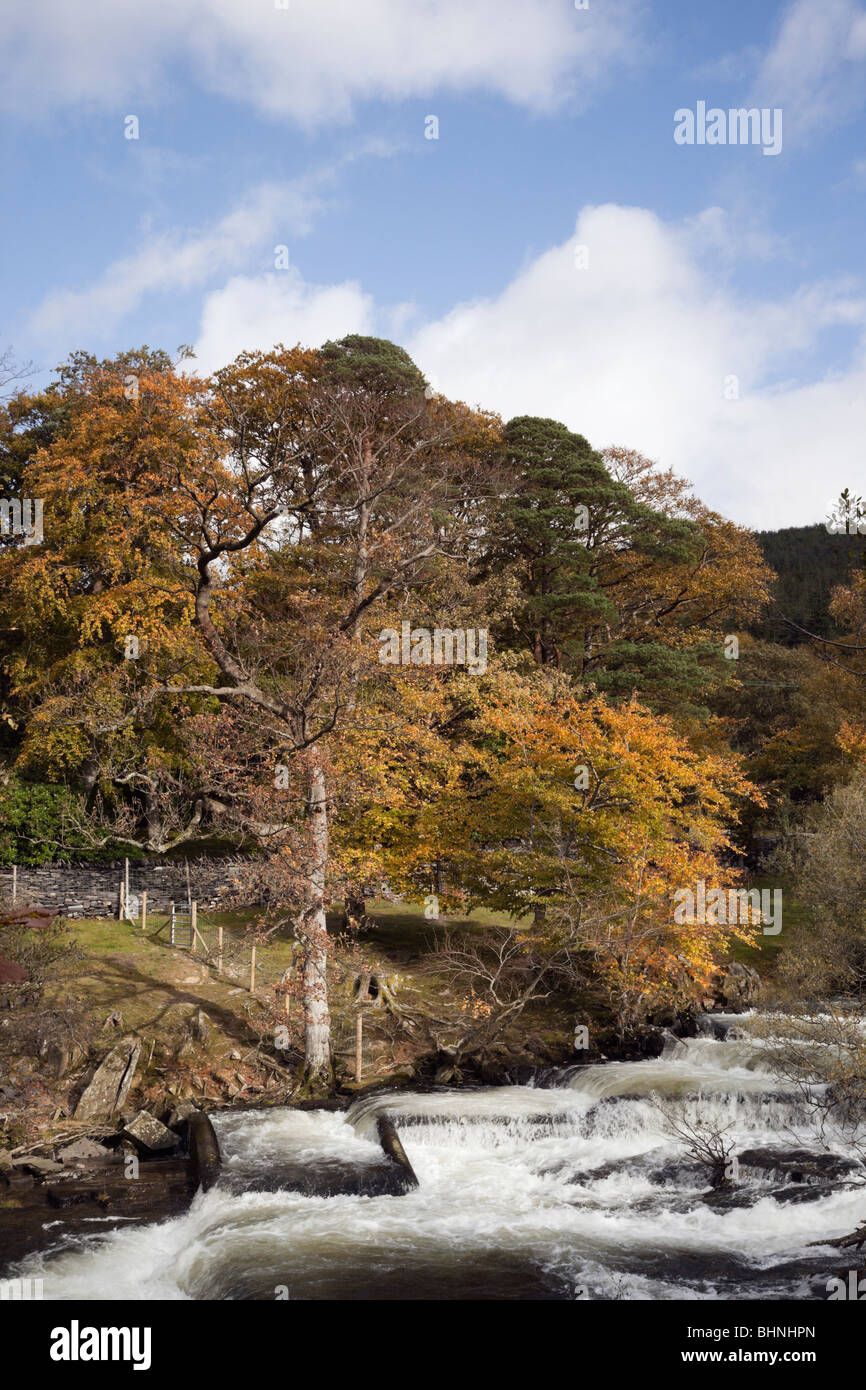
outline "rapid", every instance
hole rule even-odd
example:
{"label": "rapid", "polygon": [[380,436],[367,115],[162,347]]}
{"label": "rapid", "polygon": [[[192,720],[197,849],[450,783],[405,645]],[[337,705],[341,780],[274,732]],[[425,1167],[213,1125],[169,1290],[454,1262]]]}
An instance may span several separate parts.
{"label": "rapid", "polygon": [[[213,1117],[223,1155],[223,1176],[180,1217],[154,1224],[102,1222],[19,1264],[18,1273],[43,1278],[45,1298],[77,1300],[468,1299],[826,1299],[826,1282],[846,1259],[819,1241],[848,1233],[866,1217],[866,1196],[855,1155],[821,1145],[803,1097],[773,1076],[765,1041],[751,1031],[755,1015],[713,1015],[708,1033],[689,1040],[670,1038],[659,1059],[569,1067],[531,1085],[377,1093],[358,1100],[345,1112],[280,1109],[224,1113]],[[731,1191],[713,1191],[703,1166],[667,1130],[652,1095],[665,1096],[685,1119],[725,1132],[735,1143],[741,1169]],[[420,1186],[400,1195],[378,1194],[372,1176],[382,1164],[375,1119],[392,1116]]]}

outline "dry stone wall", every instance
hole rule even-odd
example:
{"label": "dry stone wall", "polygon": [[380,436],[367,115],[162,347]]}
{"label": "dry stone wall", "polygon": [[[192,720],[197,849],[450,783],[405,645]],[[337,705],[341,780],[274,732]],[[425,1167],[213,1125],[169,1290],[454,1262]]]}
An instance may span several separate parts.
{"label": "dry stone wall", "polygon": [[[38,904],[61,911],[71,918],[118,917],[123,860],[109,864],[71,865],[56,864],[17,868],[16,901],[18,905]],[[236,859],[200,859],[193,861],[129,860],[129,897],[140,898],[142,891],[148,891],[148,912],[167,912],[172,899],[180,906],[186,902],[188,887],[202,909],[227,908],[223,894],[230,890],[243,861]],[[13,891],[13,872],[10,866],[0,869],[0,900],[11,902]]]}

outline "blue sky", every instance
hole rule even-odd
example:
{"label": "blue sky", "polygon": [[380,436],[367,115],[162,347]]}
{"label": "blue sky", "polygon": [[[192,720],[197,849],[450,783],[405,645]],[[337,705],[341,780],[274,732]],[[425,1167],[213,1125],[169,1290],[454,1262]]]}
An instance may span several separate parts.
{"label": "blue sky", "polygon": [[[770,527],[819,519],[843,485],[862,491],[866,401],[866,8],[857,0],[740,0],[713,6],[683,0],[518,0],[287,0],[153,0],[145,10],[105,0],[7,0],[0,47],[9,78],[0,101],[5,195],[0,220],[4,248],[1,340],[46,375],[74,347],[105,354],[134,345],[195,345],[201,370],[214,369],[242,350],[369,330],[404,343],[439,390],[503,413],[559,417],[598,446],[626,444],[691,478],[706,501],[748,525]],[[768,156],[756,145],[677,145],[673,113],[698,104],[782,110],[782,149]],[[289,269],[274,268],[277,245],[288,246]],[[138,118],[139,139],[124,138],[130,115]],[[430,115],[438,119],[438,139],[424,138]]]}

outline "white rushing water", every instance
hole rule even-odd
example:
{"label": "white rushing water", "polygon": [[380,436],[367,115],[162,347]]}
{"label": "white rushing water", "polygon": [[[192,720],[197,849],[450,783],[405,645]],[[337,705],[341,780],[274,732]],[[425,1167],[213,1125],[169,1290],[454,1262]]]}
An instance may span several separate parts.
{"label": "white rushing water", "polygon": [[[23,1263],[19,1272],[42,1277],[47,1299],[262,1299],[565,1298],[666,1299],[826,1297],[825,1282],[840,1267],[839,1253],[814,1241],[847,1233],[866,1217],[866,1190],[850,1176],[791,1182],[791,1149],[822,1153],[803,1103],[771,1076],[765,1044],[747,1035],[748,1019],[727,1018],[734,1040],[671,1040],[662,1059],[567,1068],[552,1087],[516,1086],[381,1094],[358,1101],[348,1113],[284,1110],[237,1113],[214,1117],[225,1161],[221,1182],[180,1217],[162,1223],[95,1231]],[[739,1153],[771,1147],[780,1153],[777,1169],[745,1166],[733,1195],[719,1197],[709,1188],[706,1171],[666,1134],[650,1093],[661,1092],[690,1119],[727,1129]],[[351,1174],[356,1185],[383,1168],[375,1121],[382,1112],[392,1115],[421,1185],[403,1195],[352,1195],[340,1189]]]}

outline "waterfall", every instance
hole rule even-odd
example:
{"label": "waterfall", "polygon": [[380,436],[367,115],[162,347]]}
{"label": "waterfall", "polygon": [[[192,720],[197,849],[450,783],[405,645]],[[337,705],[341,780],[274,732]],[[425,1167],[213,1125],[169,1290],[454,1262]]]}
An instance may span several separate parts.
{"label": "waterfall", "polygon": [[[19,1265],[18,1272],[43,1279],[46,1299],[298,1299],[788,1299],[820,1297],[839,1260],[836,1251],[813,1242],[850,1232],[866,1215],[866,1196],[853,1155],[827,1152],[817,1140],[802,1096],[773,1077],[767,1043],[750,1031],[755,1019],[726,1015],[693,1040],[670,1039],[661,1058],[574,1066],[545,1078],[547,1084],[383,1093],[357,1100],[347,1112],[276,1110],[214,1116],[224,1160],[220,1182],[180,1217],[158,1224],[95,1223],[92,1235],[58,1236],[56,1247]],[[707,1170],[666,1128],[653,1095],[662,1094],[686,1121],[724,1131],[742,1159],[738,1182],[721,1194],[710,1187]],[[376,1138],[377,1116],[391,1115],[420,1182],[417,1190],[397,1194],[382,1183],[387,1166]]]}

